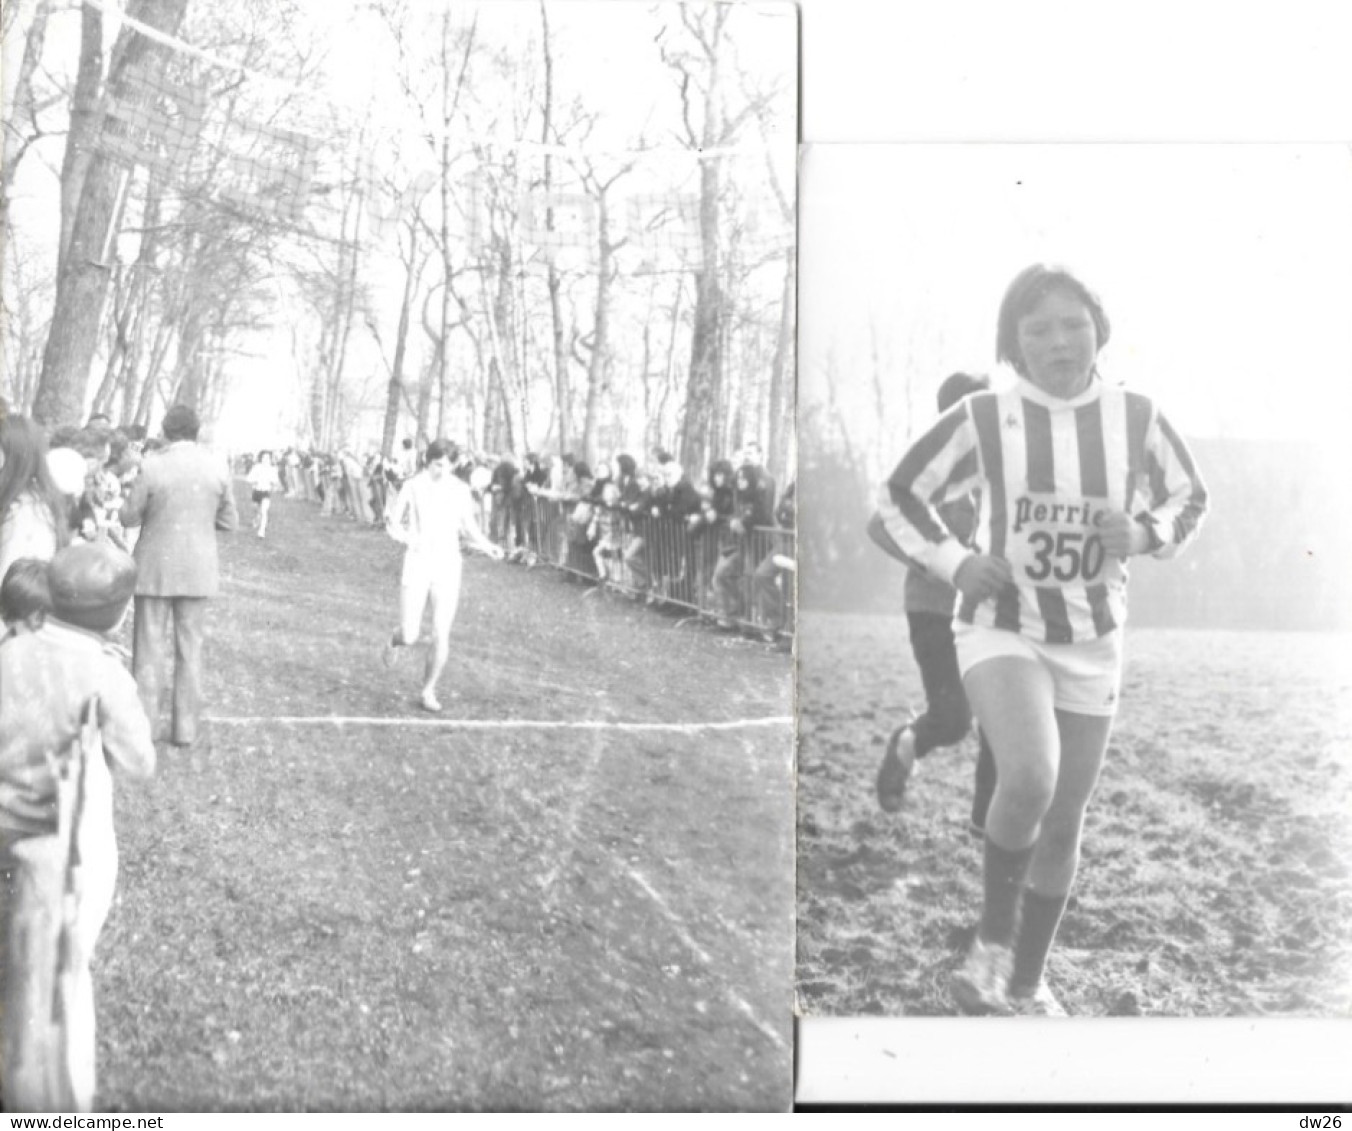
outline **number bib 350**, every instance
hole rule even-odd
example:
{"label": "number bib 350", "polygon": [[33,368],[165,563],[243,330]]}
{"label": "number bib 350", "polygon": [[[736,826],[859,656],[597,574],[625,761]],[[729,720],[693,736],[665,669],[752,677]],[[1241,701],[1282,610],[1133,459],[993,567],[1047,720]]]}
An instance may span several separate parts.
{"label": "number bib 350", "polygon": [[1017,583],[1029,583],[1042,587],[1079,587],[1114,580],[1120,575],[1120,564],[1105,553],[1097,528],[1110,509],[1104,499],[1072,499],[1030,493],[1018,496],[1014,501],[1014,517],[1006,550]]}

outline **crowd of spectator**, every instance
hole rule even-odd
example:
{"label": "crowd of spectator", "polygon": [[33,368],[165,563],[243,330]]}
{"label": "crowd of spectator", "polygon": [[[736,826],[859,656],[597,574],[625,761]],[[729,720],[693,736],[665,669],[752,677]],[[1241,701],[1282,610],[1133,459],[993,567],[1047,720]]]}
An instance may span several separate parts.
{"label": "crowd of spectator", "polygon": [[[470,485],[483,527],[512,563],[556,565],[572,581],[649,605],[690,611],[728,630],[744,630],[786,647],[792,628],[794,557],[794,485],[779,492],[754,440],[733,459],[714,459],[700,483],[667,451],[656,449],[645,467],[628,452],[590,464],[567,453],[549,459],[531,451],[519,457],[457,451],[453,471]],[[70,539],[106,540],[129,552],[137,531],[123,529],[117,516],[144,455],[165,444],[138,426],[116,427],[97,415],[82,427],[56,428],[49,437],[31,420],[12,414],[0,423],[0,578],[12,560],[32,556],[47,559]],[[319,503],[321,514],[381,527],[400,485],[419,469],[419,452],[407,438],[390,455],[308,451],[297,447],[253,453],[236,462],[236,472],[252,476],[255,532],[264,535],[271,494]],[[265,481],[275,485],[262,493],[257,485]]]}
{"label": "crowd of spectator", "polygon": [[[793,484],[779,493],[756,442],[748,442],[735,460],[716,459],[699,485],[670,453],[657,448],[647,468],[626,452],[592,466],[568,453],[548,459],[536,453],[496,456],[458,450],[452,468],[472,489],[483,528],[513,563],[558,565],[569,579],[648,604],[688,610],[710,618],[723,630],[744,629],[787,648],[792,628],[795,505]],[[290,449],[247,456],[239,470],[247,475],[259,461],[274,462],[283,495],[319,502],[322,514],[380,527],[399,487],[420,465],[413,441],[406,438],[391,457],[370,453],[364,459],[347,449],[329,453]]]}
{"label": "crowd of spectator", "polygon": [[143,454],[165,445],[162,439],[147,439],[144,427],[114,427],[105,417],[95,416],[83,427],[59,427],[50,433],[27,417],[0,412],[0,578],[14,560],[31,557],[46,560],[72,539],[108,540],[121,549],[130,550],[135,533],[124,530],[118,516],[127,490],[137,475]]}

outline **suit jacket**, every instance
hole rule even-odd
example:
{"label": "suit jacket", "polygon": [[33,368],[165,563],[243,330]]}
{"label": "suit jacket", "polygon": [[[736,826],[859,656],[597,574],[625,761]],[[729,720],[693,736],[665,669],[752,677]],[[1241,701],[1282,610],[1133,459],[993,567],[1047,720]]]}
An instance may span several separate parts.
{"label": "suit jacket", "polygon": [[146,458],[120,515],[123,525],[143,527],[133,553],[138,565],[137,596],[176,597],[210,597],[218,593],[219,581],[216,530],[233,531],[238,525],[238,517],[228,470],[223,463],[192,441],[178,441]]}

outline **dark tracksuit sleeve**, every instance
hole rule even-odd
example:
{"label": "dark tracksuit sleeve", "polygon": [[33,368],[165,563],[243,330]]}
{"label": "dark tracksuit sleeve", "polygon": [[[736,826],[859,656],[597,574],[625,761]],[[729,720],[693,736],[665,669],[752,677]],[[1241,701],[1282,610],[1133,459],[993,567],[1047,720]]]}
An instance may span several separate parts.
{"label": "dark tracksuit sleeve", "polygon": [[878,508],[887,531],[903,551],[933,575],[951,583],[956,570],[969,552],[941,520],[938,505],[964,497],[979,485],[981,477],[975,429],[969,415],[966,401],[947,412],[912,445],[883,485]]}

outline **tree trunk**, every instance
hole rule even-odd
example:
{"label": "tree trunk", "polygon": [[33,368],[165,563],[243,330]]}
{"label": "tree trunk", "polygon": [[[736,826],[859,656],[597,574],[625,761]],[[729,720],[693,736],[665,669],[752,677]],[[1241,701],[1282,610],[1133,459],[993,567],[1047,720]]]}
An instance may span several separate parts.
{"label": "tree trunk", "polygon": [[335,295],[333,313],[322,319],[321,330],[310,388],[309,405],[310,422],[315,444],[322,451],[329,451],[325,432],[329,411],[329,375],[332,365],[332,356],[337,335],[336,320],[337,299]]}
{"label": "tree trunk", "polygon": [[486,391],[484,429],[484,447],[494,454],[508,454],[515,448],[509,401],[503,370],[495,357],[489,363],[489,387]]}
{"label": "tree trunk", "polygon": [[721,297],[716,275],[704,270],[695,279],[695,304],[690,366],[686,388],[684,420],[682,430],[681,457],[683,465],[694,474],[698,474],[715,454],[710,451],[710,443],[714,404],[721,381],[720,332]]}
{"label": "tree trunk", "polygon": [[614,247],[609,241],[607,200],[603,191],[598,196],[599,257],[594,327],[588,367],[584,423],[582,443],[583,457],[590,463],[596,455],[596,435],[598,411],[609,368],[609,295],[613,271]]}
{"label": "tree trunk", "polygon": [[[722,293],[719,251],[719,199],[721,179],[717,160],[703,160],[701,164],[700,222],[702,261],[695,278],[695,309],[681,448],[682,462],[692,475],[701,475],[708,461],[719,454],[710,450],[715,401],[720,396],[723,377],[722,328],[724,298]],[[716,84],[712,83],[706,102],[705,146],[711,146],[715,137],[714,120],[717,114]]]}
{"label": "tree trunk", "polygon": [[101,117],[99,103],[103,66],[102,13],[93,5],[83,5],[81,17],[81,50],[60,179],[60,230],[57,264],[58,277],[65,265],[85,177],[93,156],[91,146],[98,134]]}
{"label": "tree trunk", "polygon": [[678,275],[676,281],[676,292],[673,298],[661,396],[657,409],[653,447],[661,446],[664,438],[662,427],[670,397],[676,383],[676,350],[681,322],[681,310],[684,291],[684,277]]}
{"label": "tree trunk", "polygon": [[434,344],[434,353],[430,365],[422,375],[416,409],[416,424],[419,447],[424,446],[430,439],[439,439],[440,435],[434,435],[429,431],[432,387],[435,379],[439,379],[441,372],[441,353],[445,343],[428,320],[428,307],[434,290],[425,296],[423,304],[421,318],[424,331]]}
{"label": "tree trunk", "polygon": [[351,235],[343,230],[340,253],[346,255],[346,277],[339,280],[339,322],[329,380],[328,415],[326,422],[326,446],[332,447],[334,434],[337,430],[341,385],[345,369],[346,355],[356,304],[356,286],[360,252],[359,236],[363,219],[364,195],[359,186],[354,190],[355,202]]}
{"label": "tree trunk", "polygon": [[[550,303],[553,349],[555,406],[557,416],[560,453],[569,453],[572,441],[571,394],[568,366],[569,355],[565,342],[566,337],[561,307],[561,276],[552,258],[547,266],[547,284]],[[543,30],[542,41],[545,81],[541,142],[546,146],[550,143],[552,109],[553,73],[552,50],[546,0],[539,0]],[[547,231],[554,231],[554,211],[551,203],[552,197],[552,157],[547,151],[543,163]]]}
{"label": "tree trunk", "polygon": [[[529,305],[529,296],[526,289],[526,273],[522,271],[518,285],[518,300],[520,309],[525,312],[521,325],[521,340],[519,346],[519,380],[514,390],[516,410],[518,414],[512,427],[521,441],[517,454],[522,454],[530,445],[530,423],[529,390],[531,378],[532,336],[531,332],[533,321]],[[509,420],[513,419],[509,411]]]}
{"label": "tree trunk", "polygon": [[642,450],[639,456],[640,466],[647,466],[647,455],[655,447],[654,430],[653,394],[651,369],[652,359],[652,338],[657,284],[655,280],[650,289],[646,314],[643,324],[642,346],[642,362],[639,370],[642,383],[642,412],[644,423],[644,430],[641,442]]}
{"label": "tree trunk", "polygon": [[732,286],[732,271],[724,271],[724,281],[719,282],[721,315],[718,320],[718,342],[717,353],[723,378],[715,382],[713,388],[710,428],[711,457],[729,457],[741,442],[733,434],[733,420],[740,369],[731,347],[730,325],[735,311]]}
{"label": "tree trunk", "polygon": [[195,306],[190,305],[178,332],[179,347],[177,353],[173,381],[166,405],[186,403],[192,408],[195,403],[195,387],[200,351],[207,333],[202,320],[205,312]]}
{"label": "tree trunk", "polygon": [[[66,261],[58,275],[54,309],[33,416],[47,426],[78,423],[82,418],[91,362],[96,350],[110,272],[105,257],[111,236],[116,233],[127,171],[102,155],[95,155],[83,178]],[[187,0],[140,0],[128,14],[150,25],[170,33],[176,31],[186,9]],[[127,68],[143,60],[156,45],[139,33],[127,29],[119,39],[109,83],[115,85]],[[122,122],[108,122],[108,131],[123,131]]]}
{"label": "tree trunk", "polygon": [[451,122],[453,114],[453,101],[451,93],[451,63],[449,47],[450,9],[442,13],[442,121],[440,185],[440,224],[443,282],[440,321],[440,344],[438,373],[438,390],[437,436],[444,437],[446,425],[446,410],[450,387],[450,357],[449,340],[452,324],[452,290],[454,273],[449,218],[452,204],[451,185]]}
{"label": "tree trunk", "polygon": [[112,405],[121,397],[121,407],[118,415],[123,424],[131,421],[135,405],[136,383],[141,361],[149,316],[150,300],[147,289],[142,287],[135,317],[129,336],[129,343],[116,379],[112,396],[103,411],[111,416]]}
{"label": "tree trunk", "polygon": [[[489,344],[489,362],[487,368],[480,367],[486,378],[484,389],[482,431],[484,444],[491,449],[501,446],[505,428],[510,436],[510,427],[501,418],[508,400],[505,390],[506,372],[514,363],[508,348],[515,349],[514,310],[511,291],[513,268],[511,246],[505,237],[496,242],[496,287],[490,302],[486,281],[481,274],[481,297],[486,316]],[[476,419],[471,406],[471,420]]]}
{"label": "tree trunk", "polygon": [[387,457],[392,454],[397,426],[403,387],[403,371],[410,320],[411,306],[416,286],[416,277],[420,273],[417,264],[417,247],[418,225],[416,220],[410,224],[410,251],[397,331],[394,358],[388,387],[381,448],[382,454]]}
{"label": "tree trunk", "polygon": [[[139,316],[142,286],[140,273],[129,267],[126,273],[129,277],[124,285],[121,280],[115,288],[114,313],[112,324],[112,341],[104,375],[93,401],[93,413],[106,413],[117,386],[117,380],[123,368],[129,348],[130,330],[133,318]],[[120,308],[117,303],[117,291],[124,291]]]}
{"label": "tree trunk", "polygon": [[130,329],[120,328],[119,337],[123,350],[117,373],[104,401],[101,394],[95,398],[95,411],[111,415],[111,408],[120,392],[122,399],[121,417],[124,423],[129,422],[134,408],[135,386],[151,305],[151,279],[160,242],[159,228],[162,184],[152,173],[147,188],[147,198],[143,211],[141,240],[136,263],[132,268],[133,316]]}
{"label": "tree trunk", "polygon": [[317,366],[313,374],[310,388],[309,411],[313,442],[320,450],[327,451],[324,433],[324,426],[327,415],[327,403],[328,387],[327,376],[330,364],[329,358],[331,350],[330,342],[333,337],[332,320],[324,319],[318,351]]}
{"label": "tree trunk", "polygon": [[159,377],[173,337],[173,322],[167,319],[160,324],[146,376],[137,401],[134,415],[129,422],[148,428],[151,414],[153,410],[155,394],[158,390]]}
{"label": "tree trunk", "polygon": [[434,375],[439,376],[441,363],[440,357],[442,346],[438,338],[435,345],[433,358],[420,384],[416,412],[416,425],[419,447],[425,446],[430,440],[440,438],[430,432],[431,397],[434,381]]}

